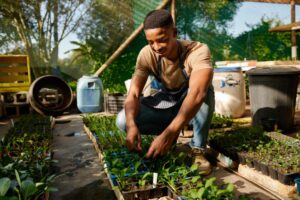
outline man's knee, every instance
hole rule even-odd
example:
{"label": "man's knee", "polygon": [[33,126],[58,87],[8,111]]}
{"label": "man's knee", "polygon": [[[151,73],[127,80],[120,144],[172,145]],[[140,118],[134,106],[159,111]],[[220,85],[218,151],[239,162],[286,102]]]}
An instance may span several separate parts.
{"label": "man's knee", "polygon": [[117,126],[120,130],[125,132],[126,130],[126,120],[125,111],[123,108],[118,114],[116,120],[116,124]]}

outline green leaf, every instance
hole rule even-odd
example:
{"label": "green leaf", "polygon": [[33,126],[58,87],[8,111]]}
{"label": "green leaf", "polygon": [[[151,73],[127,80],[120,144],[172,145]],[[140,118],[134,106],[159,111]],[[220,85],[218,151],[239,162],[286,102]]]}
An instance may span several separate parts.
{"label": "green leaf", "polygon": [[21,186],[21,191],[24,196],[25,200],[26,199],[34,194],[37,190],[37,189],[33,181],[28,179],[24,181],[22,181]]}
{"label": "green leaf", "polygon": [[18,182],[19,186],[21,186],[21,182],[19,174],[17,170],[15,170],[15,174],[17,182]]}
{"label": "green leaf", "polygon": [[47,177],[46,181],[49,182],[53,181],[56,177],[56,176],[57,175],[53,174],[51,175],[48,177]]}
{"label": "green leaf", "polygon": [[214,182],[216,179],[216,177],[213,177],[211,178],[207,180],[206,179],[205,188],[207,188],[213,186]]}
{"label": "green leaf", "polygon": [[202,187],[202,188],[199,189],[197,193],[197,197],[201,200],[202,200],[204,194],[206,190],[206,189]]}
{"label": "green leaf", "polygon": [[1,178],[0,181],[0,196],[5,196],[5,195],[7,192],[10,186],[11,182],[11,180],[9,178],[5,177],[3,178]]}
{"label": "green leaf", "polygon": [[198,197],[199,199],[198,194],[196,189],[192,189],[185,195],[189,195],[192,199],[198,199]]}
{"label": "green leaf", "polygon": [[47,186],[46,191],[51,192],[55,192],[59,191],[57,188],[53,187],[48,187]]}
{"label": "green leaf", "polygon": [[194,164],[190,167],[191,171],[195,171],[198,170],[198,165],[196,164]]}
{"label": "green leaf", "polygon": [[228,192],[226,189],[222,189],[224,190],[218,190],[216,194],[217,197],[220,197]]}
{"label": "green leaf", "polygon": [[226,190],[229,192],[233,192],[235,187],[234,186],[232,183],[229,183],[227,186]]}
{"label": "green leaf", "polygon": [[34,184],[36,185],[34,186],[38,187],[46,184],[42,182],[39,182]]}
{"label": "green leaf", "polygon": [[194,176],[191,181],[193,183],[197,182],[200,178],[200,176]]}

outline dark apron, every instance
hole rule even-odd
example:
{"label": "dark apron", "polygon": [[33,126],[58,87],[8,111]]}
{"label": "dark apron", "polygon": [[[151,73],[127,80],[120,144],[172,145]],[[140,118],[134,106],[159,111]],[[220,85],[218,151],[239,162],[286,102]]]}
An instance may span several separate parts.
{"label": "dark apron", "polygon": [[[169,90],[162,84],[162,88],[153,94],[149,95],[151,96],[143,97],[141,98],[141,102],[142,104],[155,109],[168,109],[182,103],[187,94],[188,90],[189,82],[189,78],[184,68],[182,56],[180,56],[179,61],[179,66],[184,76],[185,80],[185,81],[182,87],[178,90]],[[154,75],[157,80],[162,83],[161,79],[161,57],[159,57],[157,67],[158,65],[158,76]]]}

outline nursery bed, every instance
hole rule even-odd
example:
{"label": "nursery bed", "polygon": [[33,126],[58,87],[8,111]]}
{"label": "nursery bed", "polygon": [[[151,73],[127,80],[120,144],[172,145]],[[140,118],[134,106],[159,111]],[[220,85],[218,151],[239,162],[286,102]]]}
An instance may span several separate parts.
{"label": "nursery bed", "polygon": [[147,199],[158,199],[162,197],[169,197],[166,199],[170,199],[171,197],[175,197],[171,199],[177,199],[179,198],[172,193],[168,187],[164,187],[150,188],[142,190],[137,190],[127,191],[122,193],[118,186],[116,184],[113,178],[105,165],[105,160],[103,159],[104,157],[95,136],[89,129],[89,128],[84,125],[84,129],[86,133],[90,139],[93,143],[96,151],[97,151],[99,158],[104,166],[104,170],[107,176],[111,186],[118,200],[127,200],[142,199],[140,200]]}
{"label": "nursery bed", "polygon": [[[126,199],[132,199],[135,195],[135,197],[139,197],[142,199],[143,194],[140,193],[150,193],[150,191],[141,191],[143,192],[137,191],[132,191],[128,193],[128,197],[123,191],[123,194],[119,188],[120,187],[114,187],[116,186],[115,182],[108,171],[106,167],[104,170],[109,180],[112,187],[113,187],[114,191],[116,197],[121,200]],[[271,195],[270,191],[265,190],[264,188],[258,187],[254,184],[247,183],[252,189],[248,190],[250,193],[246,192],[246,195],[251,194],[251,196],[256,198],[260,196],[267,197],[262,199],[276,199],[276,197],[276,195]],[[98,143],[96,136],[91,132],[87,126],[83,126],[86,133],[90,139],[92,141],[101,161],[103,162],[103,160],[104,156],[102,155],[101,148]],[[168,189],[164,189],[163,195],[167,194],[163,198],[159,197],[156,198],[154,197],[150,199],[179,199],[179,198],[172,190]],[[255,191],[256,194],[252,193],[249,191]],[[235,178],[239,177],[236,175],[234,175]],[[244,178],[238,178],[241,180]],[[238,194],[242,194],[244,193],[240,193]],[[247,180],[247,178],[244,179]],[[281,199],[279,198],[277,198],[277,199]],[[225,170],[220,170],[223,171]]]}
{"label": "nursery bed", "polygon": [[278,180],[274,179],[271,177],[262,173],[262,172],[257,170],[253,167],[249,167],[248,165],[241,164],[236,161],[235,161],[221,153],[213,149],[212,148],[209,152],[209,156],[212,157],[220,162],[222,166],[226,168],[249,181],[252,182],[274,196],[275,198],[280,199],[288,198],[293,197],[296,193],[296,189],[295,184],[284,184],[282,183]]}

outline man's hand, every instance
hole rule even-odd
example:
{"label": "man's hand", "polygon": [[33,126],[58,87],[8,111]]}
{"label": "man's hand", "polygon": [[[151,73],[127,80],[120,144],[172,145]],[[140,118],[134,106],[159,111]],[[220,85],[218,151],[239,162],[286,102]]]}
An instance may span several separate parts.
{"label": "man's hand", "polygon": [[163,133],[156,137],[153,141],[146,155],[146,158],[158,158],[156,157],[165,155],[175,142],[176,142],[179,135],[179,134],[174,133],[170,133],[168,134],[165,132],[163,132]]}
{"label": "man's hand", "polygon": [[136,151],[138,152],[142,151],[141,142],[141,136],[139,131],[137,127],[135,126],[134,126],[130,128],[129,129],[127,132],[126,139],[126,143],[127,147],[129,150],[130,151]]}

